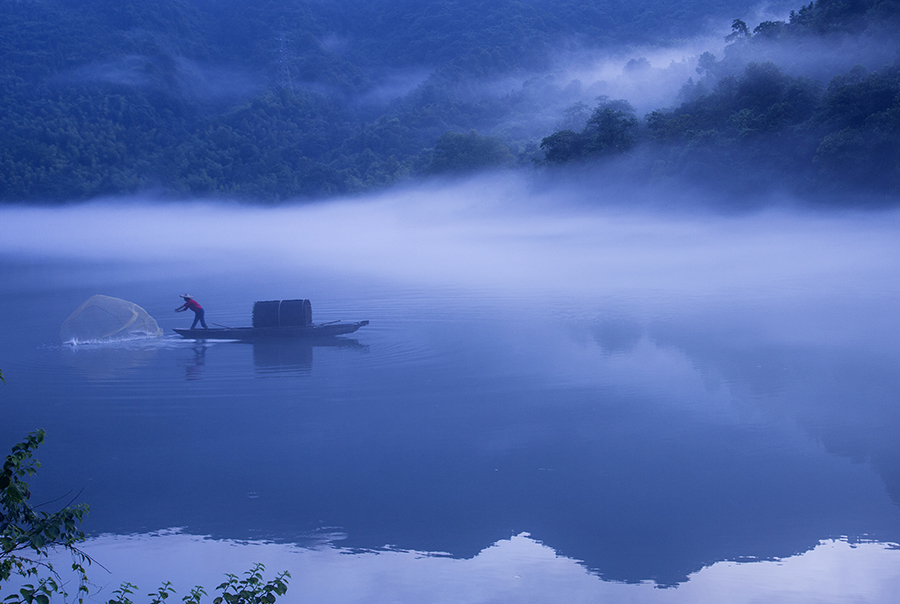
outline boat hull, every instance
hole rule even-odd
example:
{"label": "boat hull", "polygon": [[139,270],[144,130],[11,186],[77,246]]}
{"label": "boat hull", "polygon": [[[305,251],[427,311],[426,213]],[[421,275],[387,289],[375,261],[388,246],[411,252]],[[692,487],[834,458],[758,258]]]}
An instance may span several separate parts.
{"label": "boat hull", "polygon": [[282,339],[305,339],[326,338],[353,333],[363,326],[368,325],[370,321],[361,321],[346,323],[340,322],[303,326],[256,328],[252,327],[197,329],[174,328],[174,331],[186,339],[208,340],[239,340],[244,341]]}

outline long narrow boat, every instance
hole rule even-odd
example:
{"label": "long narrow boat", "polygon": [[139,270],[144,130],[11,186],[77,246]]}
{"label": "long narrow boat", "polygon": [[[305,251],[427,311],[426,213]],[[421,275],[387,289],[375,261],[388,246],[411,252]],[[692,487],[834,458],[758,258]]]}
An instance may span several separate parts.
{"label": "long narrow boat", "polygon": [[306,326],[252,327],[196,329],[174,328],[174,331],[185,338],[201,340],[242,340],[240,341],[279,339],[284,338],[299,339],[324,338],[352,333],[364,326],[370,324],[368,320],[354,322],[334,322],[319,324],[310,324]]}

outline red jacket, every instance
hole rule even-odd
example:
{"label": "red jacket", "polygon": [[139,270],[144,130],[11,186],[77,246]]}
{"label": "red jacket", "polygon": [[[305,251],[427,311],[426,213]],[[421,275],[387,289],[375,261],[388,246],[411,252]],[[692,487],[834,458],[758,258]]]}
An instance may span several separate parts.
{"label": "red jacket", "polygon": [[185,310],[189,309],[195,312],[202,309],[201,305],[192,299],[187,299],[182,307],[177,310]]}

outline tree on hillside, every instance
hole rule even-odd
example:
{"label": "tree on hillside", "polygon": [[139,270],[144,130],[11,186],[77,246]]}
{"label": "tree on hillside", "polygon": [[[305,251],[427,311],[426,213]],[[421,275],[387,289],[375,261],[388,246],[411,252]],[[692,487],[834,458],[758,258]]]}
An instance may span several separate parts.
{"label": "tree on hillside", "polygon": [[732,33],[725,37],[726,42],[734,42],[740,40],[745,39],[750,37],[750,32],[748,27],[744,21],[740,19],[734,19],[732,23]]}
{"label": "tree on hillside", "polygon": [[584,157],[584,141],[581,134],[570,130],[562,130],[542,139],[540,147],[544,152],[545,161],[550,164],[560,164]]}
{"label": "tree on hillside", "polygon": [[558,164],[593,157],[619,154],[627,152],[636,145],[638,121],[635,115],[635,109],[625,100],[611,100],[605,96],[600,96],[599,101],[581,132],[570,130],[564,130],[544,138],[540,145],[548,164]]}
{"label": "tree on hillside", "polygon": [[605,97],[601,97],[601,101],[594,111],[582,133],[585,140],[585,150],[588,155],[610,155],[628,152],[637,142],[636,132],[638,123],[633,106],[625,100],[610,100]]}
{"label": "tree on hillside", "polygon": [[428,169],[429,173],[463,172],[513,164],[514,157],[507,147],[499,139],[484,136],[473,130],[466,134],[451,132],[444,133],[436,142],[433,155]]}

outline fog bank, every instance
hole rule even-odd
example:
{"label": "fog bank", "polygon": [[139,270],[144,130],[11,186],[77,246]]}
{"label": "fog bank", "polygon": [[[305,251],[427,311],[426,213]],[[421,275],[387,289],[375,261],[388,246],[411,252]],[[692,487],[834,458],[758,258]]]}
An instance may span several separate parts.
{"label": "fog bank", "polygon": [[160,202],[149,199],[119,199],[62,207],[5,207],[0,210],[0,255],[71,259],[96,262],[199,263],[209,271],[226,273],[280,266],[420,284],[506,291],[540,291],[589,296],[618,291],[695,295],[736,288],[751,297],[760,293],[805,291],[807,295],[845,281],[895,291],[900,245],[895,235],[900,223],[900,212],[816,212],[773,208],[727,216],[698,209],[679,211],[623,206],[609,192],[554,188],[538,190],[515,174],[462,181],[444,186],[433,184],[362,198],[268,208],[209,202]]}

